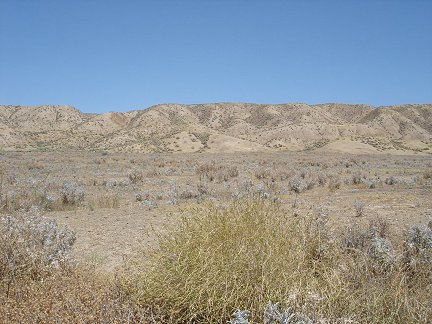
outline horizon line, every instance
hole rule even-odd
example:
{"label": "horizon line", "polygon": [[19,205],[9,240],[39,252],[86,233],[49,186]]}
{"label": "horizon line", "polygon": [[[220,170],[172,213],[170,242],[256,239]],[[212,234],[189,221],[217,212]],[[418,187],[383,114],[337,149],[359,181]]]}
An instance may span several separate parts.
{"label": "horizon line", "polygon": [[432,105],[432,103],[406,103],[390,105],[373,105],[361,103],[354,103],[332,102],[316,103],[312,104],[303,102],[296,102],[274,103],[257,103],[253,102],[231,101],[221,101],[217,102],[185,103],[170,102],[155,104],[142,108],[133,108],[126,110],[109,110],[98,112],[85,112],[76,106],[69,104],[36,104],[28,105],[6,104],[1,104],[0,102],[0,107],[45,107],[49,106],[56,107],[69,107],[77,110],[82,113],[91,114],[118,113],[122,113],[136,111],[140,111],[150,109],[158,106],[169,105],[180,105],[187,106],[206,105],[229,104],[237,104],[256,105],[261,106],[272,105],[276,106],[281,105],[307,105],[313,107],[313,106],[332,105],[339,105],[362,106],[367,106],[373,108],[395,107],[399,106],[412,105]]}

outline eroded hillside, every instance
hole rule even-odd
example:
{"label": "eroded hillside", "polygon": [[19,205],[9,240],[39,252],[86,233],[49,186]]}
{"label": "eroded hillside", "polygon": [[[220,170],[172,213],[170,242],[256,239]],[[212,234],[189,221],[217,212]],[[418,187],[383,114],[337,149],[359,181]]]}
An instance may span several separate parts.
{"label": "eroded hillside", "polygon": [[330,104],[311,105],[303,104],[288,104],[266,105],[243,103],[215,103],[193,105],[171,104],[157,105],[144,110],[136,110],[123,113],[85,114],[70,106],[0,106],[0,148],[4,150],[43,151],[76,149],[127,152],[241,152],[317,150],[356,153],[432,154],[432,104],[377,107],[364,105]]}

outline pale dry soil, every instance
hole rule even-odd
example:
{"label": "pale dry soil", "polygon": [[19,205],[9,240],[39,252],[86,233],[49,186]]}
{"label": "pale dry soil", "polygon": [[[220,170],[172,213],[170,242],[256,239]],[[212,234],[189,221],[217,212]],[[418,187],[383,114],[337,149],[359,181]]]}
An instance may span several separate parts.
{"label": "pale dry soil", "polygon": [[157,235],[172,222],[175,216],[157,211],[139,210],[129,207],[118,209],[101,209],[97,211],[89,211],[83,210],[59,212],[53,212],[47,215],[55,218],[60,224],[64,224],[74,229],[77,233],[78,238],[75,244],[75,256],[80,260],[88,262],[107,270],[111,270],[122,264],[135,253],[155,246],[156,242],[155,239]]}
{"label": "pale dry soil", "polygon": [[[402,244],[403,233],[414,223],[426,223],[432,219],[432,180],[428,175],[432,170],[432,158],[419,156],[326,154],[317,152],[297,153],[200,154],[196,153],[172,155],[168,154],[124,154],[93,152],[25,153],[14,152],[0,154],[0,164],[2,175],[2,193],[15,191],[24,186],[46,186],[48,191],[58,196],[64,181],[73,182],[85,189],[86,196],[82,204],[77,207],[46,211],[45,216],[56,219],[59,223],[73,228],[78,236],[74,252],[78,260],[92,263],[105,270],[112,270],[137,253],[157,246],[157,235],[176,226],[180,215],[189,213],[192,207],[202,208],[209,202],[224,208],[236,197],[268,192],[270,199],[275,199],[288,214],[310,213],[316,215],[322,212],[328,216],[330,225],[334,231],[340,231],[350,224],[365,225],[374,219],[380,218],[387,221],[394,245]],[[330,186],[330,180],[324,185],[315,185],[298,193],[291,190],[290,181],[300,177],[302,172],[307,174],[306,179],[312,179],[320,175],[339,180],[339,188]],[[91,200],[104,194],[116,194],[119,200],[117,208],[104,208],[92,205]],[[355,201],[365,202],[363,215],[357,218],[354,206]],[[208,192],[198,197],[181,194],[188,190],[198,194],[198,186],[204,186]],[[154,205],[136,199],[136,193],[148,193],[148,198]],[[350,183],[350,179],[358,173],[366,180],[358,184]],[[129,174],[137,172],[143,177],[135,182],[131,181]],[[384,183],[387,177],[395,177],[398,182],[392,185]],[[234,166],[239,173],[226,176],[225,172]],[[370,188],[366,179],[376,180],[375,187]],[[203,175],[203,166],[210,170]],[[251,183],[248,190],[245,182]]]}

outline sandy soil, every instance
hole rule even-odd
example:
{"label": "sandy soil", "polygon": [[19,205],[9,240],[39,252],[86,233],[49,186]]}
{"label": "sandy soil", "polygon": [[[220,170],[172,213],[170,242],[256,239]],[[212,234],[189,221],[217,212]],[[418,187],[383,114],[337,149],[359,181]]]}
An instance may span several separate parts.
{"label": "sandy soil", "polygon": [[[395,244],[401,244],[404,232],[414,223],[425,223],[432,218],[432,158],[428,156],[349,155],[341,153],[269,153],[265,155],[258,153],[204,154],[165,154],[75,153],[15,153],[0,154],[1,179],[1,198],[13,193],[16,197],[24,192],[43,192],[56,198],[60,197],[64,182],[71,182],[85,190],[85,200],[78,206],[63,206],[46,212],[45,216],[56,219],[59,223],[73,228],[78,236],[74,252],[78,260],[95,264],[105,270],[112,270],[134,255],[157,245],[157,235],[176,225],[179,216],[194,206],[200,207],[210,202],[222,207],[228,205],[234,199],[266,192],[271,199],[276,199],[283,209],[292,214],[305,213],[317,215],[321,212],[327,214],[330,224],[335,231],[343,230],[349,224],[367,224],[372,220],[380,218],[386,221]],[[354,205],[356,201],[364,202],[365,206],[362,217],[356,217]],[[291,189],[296,180],[303,184],[299,194]],[[25,196],[22,208],[32,197]],[[3,210],[2,213],[11,213],[15,210]]]}

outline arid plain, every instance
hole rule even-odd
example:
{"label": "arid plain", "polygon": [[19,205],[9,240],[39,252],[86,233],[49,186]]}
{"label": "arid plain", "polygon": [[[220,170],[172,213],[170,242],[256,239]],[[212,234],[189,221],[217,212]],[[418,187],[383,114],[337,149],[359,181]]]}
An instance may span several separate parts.
{"label": "arid plain", "polygon": [[[361,251],[370,258],[377,235],[388,243],[396,261],[407,257],[407,237],[416,223],[426,232],[419,233],[430,240],[432,221],[432,105],[410,105],[391,107],[334,104],[314,105],[297,104],[277,105],[225,104],[164,105],[124,113],[84,114],[69,106],[46,106],[34,107],[0,106],[0,203],[2,219],[21,213],[37,213],[75,231],[76,239],[70,252],[76,266],[90,267],[101,277],[129,271],[138,260],[146,265],[147,253],[152,254],[165,244],[162,238],[177,230],[187,230],[183,222],[192,215],[230,211],[233,205],[253,201],[272,206],[290,222],[297,219],[324,222],[332,242],[340,241],[340,247]],[[195,304],[189,301],[218,299],[217,288],[211,297],[186,293],[177,299],[171,291],[164,302],[137,293],[139,284],[128,282],[125,288],[133,298],[122,297],[134,306],[125,311],[114,311],[113,322],[123,322],[128,311],[132,322],[170,321],[175,322],[227,321],[236,309],[266,306],[254,301],[242,303],[244,297],[226,298],[227,304],[220,308],[211,304]],[[395,297],[393,301],[399,308],[388,307],[387,312],[369,314],[370,308],[356,305],[346,312],[341,309],[308,305],[304,300],[273,300],[300,312],[296,318],[319,322],[400,322],[427,322],[431,319],[429,295],[407,283],[402,298],[417,298],[414,306]],[[3,320],[31,321],[26,311],[16,315],[11,309],[24,309],[28,303],[8,294],[13,301],[2,306]],[[366,283],[372,287],[393,287],[393,273],[377,267],[373,260],[369,263],[373,280]],[[51,304],[47,315],[39,305],[28,308],[40,315],[40,321],[61,319],[61,311]],[[431,263],[421,275],[425,291],[431,287]],[[259,300],[281,295],[264,287]],[[392,286],[377,283],[384,278],[392,278]],[[400,274],[405,268],[394,263],[390,267]],[[255,236],[253,226],[247,229],[246,237]],[[430,257],[431,245],[423,247]],[[95,319],[102,321],[104,316],[99,312]],[[159,290],[159,298],[165,298],[163,290]],[[84,311],[83,321],[91,321]],[[321,252],[312,258],[316,263]],[[382,307],[381,301],[377,296],[376,303]],[[170,257],[181,259],[182,253],[175,256]]]}

